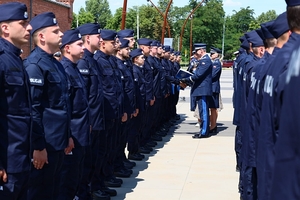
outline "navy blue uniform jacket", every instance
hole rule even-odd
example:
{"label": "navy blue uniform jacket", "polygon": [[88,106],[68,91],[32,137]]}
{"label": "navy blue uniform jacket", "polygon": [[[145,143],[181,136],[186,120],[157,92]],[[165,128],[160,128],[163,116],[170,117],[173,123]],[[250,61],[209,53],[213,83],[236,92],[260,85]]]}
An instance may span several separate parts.
{"label": "navy blue uniform jacket", "polygon": [[201,58],[193,76],[191,76],[191,80],[192,79],[194,83],[191,89],[191,95],[192,97],[199,96],[211,96],[212,94],[212,63],[210,57],[206,54]]}
{"label": "navy blue uniform jacket", "polygon": [[123,115],[124,111],[124,98],[122,82],[121,76],[122,76],[121,72],[118,68],[116,62],[116,58],[112,56],[106,54],[99,50],[95,53],[94,57],[96,60],[100,68],[103,87],[104,101],[104,118],[110,120],[116,119],[120,119]]}
{"label": "navy blue uniform jacket", "polygon": [[92,130],[101,131],[99,130],[104,130],[104,113],[103,100],[104,102],[103,95],[103,89],[101,77],[100,73],[101,74],[97,61],[93,58],[94,54],[89,51],[90,50],[84,49],[84,53],[83,58],[78,61],[77,66],[84,80],[88,98],[89,103],[90,123],[92,127]]}
{"label": "navy blue uniform jacket", "polygon": [[23,67],[23,64],[20,55],[21,51],[6,40],[0,38],[0,138],[0,169],[5,169],[7,173],[17,173],[25,171],[29,171],[30,163],[29,153],[30,151],[30,144],[29,140],[31,124],[31,106],[29,84],[27,74]]}
{"label": "navy blue uniform jacket", "polygon": [[90,138],[89,134],[90,130],[89,115],[89,108],[87,96],[87,92],[83,78],[76,66],[77,64],[72,62],[64,56],[61,61],[61,62],[68,76],[69,80],[69,93],[71,105],[72,114],[71,115],[71,125],[70,127],[72,136],[75,144],[76,149],[76,145],[85,146],[89,145]]}
{"label": "navy blue uniform jacket", "polygon": [[24,65],[30,79],[31,89],[33,120],[33,128],[31,138],[32,150],[42,150],[45,148],[49,151],[56,151],[63,150],[67,147],[70,134],[70,121],[71,113],[68,89],[68,79],[63,67],[52,55],[47,53],[37,46],[24,61]]}

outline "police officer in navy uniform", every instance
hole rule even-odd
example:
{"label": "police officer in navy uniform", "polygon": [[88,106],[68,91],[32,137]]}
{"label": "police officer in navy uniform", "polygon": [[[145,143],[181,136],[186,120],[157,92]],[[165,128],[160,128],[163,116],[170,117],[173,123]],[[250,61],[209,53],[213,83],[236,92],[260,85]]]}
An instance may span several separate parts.
{"label": "police officer in navy uniform", "polygon": [[[104,124],[103,89],[100,70],[97,62],[93,57],[95,52],[100,48],[100,25],[96,23],[89,23],[79,26],[78,29],[82,37],[84,48],[84,56],[77,62],[77,67],[82,76],[85,83],[89,103],[90,121],[92,131],[91,132],[91,141],[90,146],[87,146],[86,151],[87,152],[85,157],[83,174],[77,194],[78,199],[88,199],[90,196],[90,191],[92,187],[94,190],[98,190],[105,184],[99,178],[103,164],[106,148],[106,136],[103,132],[104,128]],[[105,198],[109,198],[109,195],[103,191],[103,193],[97,195]]]}
{"label": "police officer in navy uniform", "polygon": [[24,65],[28,74],[30,79],[33,117],[33,130],[31,138],[32,151],[33,155],[33,166],[31,170],[30,183],[28,194],[28,199],[57,199],[59,187],[59,175],[63,163],[64,155],[70,153],[74,146],[72,138],[70,136],[70,128],[71,110],[68,89],[68,79],[63,67],[53,56],[61,44],[63,34],[60,30],[55,15],[51,12],[45,12],[34,17],[30,22],[32,29],[31,34],[36,47],[24,61]]}
{"label": "police officer in navy uniform", "polygon": [[144,116],[146,113],[146,80],[144,75],[144,71],[143,67],[145,59],[141,49],[135,49],[130,52],[130,56],[132,60],[133,66],[133,74],[134,80],[137,84],[138,88],[138,92],[136,93],[138,101],[137,102],[139,108],[139,112],[137,116],[138,117],[133,118],[132,120],[134,124],[132,127],[132,134],[128,139],[128,159],[133,160],[142,160],[145,156],[139,153],[139,139],[141,134],[141,130],[144,126],[143,122]]}
{"label": "police officer in navy uniform", "polygon": [[[134,30],[130,29],[123,29],[125,30],[120,30],[117,34],[120,39],[124,39],[129,41],[128,45],[131,50],[133,50],[135,46],[136,41],[134,37]],[[134,78],[135,94],[134,102],[135,106],[135,115],[138,115],[140,108],[139,102],[140,100],[139,89],[137,81]],[[133,130],[135,118],[132,119],[134,120],[129,120],[128,126],[128,136],[127,140],[130,141],[135,141],[136,143],[137,132]],[[125,167],[130,169],[137,165],[136,164],[136,163],[127,159],[125,154],[123,151],[123,160]],[[133,64],[131,59],[129,58],[127,59],[126,60],[126,64],[131,70],[133,73]],[[138,144],[135,145],[138,147]]]}
{"label": "police officer in navy uniform", "polygon": [[58,199],[72,199],[75,197],[80,180],[82,175],[85,152],[86,147],[89,145],[90,124],[89,119],[89,109],[87,93],[84,80],[77,67],[77,61],[83,56],[83,42],[78,29],[65,31],[62,39],[62,43],[60,48],[63,56],[61,62],[69,79],[69,93],[72,111],[70,128],[75,147],[70,154],[66,155],[65,156],[61,174],[60,191]]}
{"label": "police officer in navy uniform", "polygon": [[[104,105],[104,110],[105,128],[103,132],[106,136],[106,155],[104,158],[104,163],[102,169],[102,175],[99,179],[103,180],[107,177],[112,177],[114,172],[113,165],[116,156],[117,148],[117,142],[119,135],[120,127],[121,123],[127,121],[127,114],[124,110],[124,97],[122,85],[121,75],[120,71],[115,64],[110,58],[115,50],[115,41],[117,34],[114,30],[103,29],[101,33],[102,42],[101,40],[100,50],[95,53],[94,58],[97,62],[101,72],[101,76],[103,85]],[[99,191],[95,191],[92,187],[92,193],[94,198],[97,199],[97,195]],[[115,193],[109,193],[113,196],[116,195],[116,191]]]}
{"label": "police officer in navy uniform", "polygon": [[191,93],[191,100],[193,96],[197,102],[201,121],[200,128],[201,128],[199,133],[193,136],[194,139],[198,138],[209,137],[209,110],[208,99],[212,94],[212,63],[210,57],[206,53],[206,44],[202,43],[198,43],[193,46],[195,46],[195,54],[198,54],[200,56],[199,63],[196,70],[195,69],[194,75],[188,78],[182,79],[181,82],[192,84]]}
{"label": "police officer in navy uniform", "polygon": [[123,157],[126,146],[127,141],[128,133],[131,129],[132,123],[131,119],[137,116],[136,108],[135,93],[136,93],[135,88],[136,90],[131,66],[126,62],[129,58],[129,51],[130,53],[129,42],[131,41],[124,39],[120,39],[120,46],[116,53],[117,65],[120,70],[122,74],[121,78],[122,78],[124,94],[124,110],[127,114],[128,118],[126,122],[122,123],[121,128],[120,139],[120,143],[118,146],[118,151],[115,163],[114,170],[116,176],[125,178],[131,176],[132,170],[127,169],[123,163],[124,157]]}
{"label": "police officer in navy uniform", "polygon": [[15,2],[0,5],[0,23],[1,21],[0,32],[1,35],[0,42],[0,111],[1,115],[0,120],[0,135],[1,139],[0,146],[0,199],[9,199],[13,200],[22,199],[27,199],[27,194],[30,166],[30,159],[29,155],[30,149],[31,110],[31,102],[30,97],[29,82],[27,74],[23,67],[23,64],[20,56],[21,52],[21,46],[28,42],[30,35],[31,26],[28,22],[27,8],[25,4]]}
{"label": "police officer in navy uniform", "polygon": [[[291,99],[291,89],[294,90],[296,81],[293,81],[298,74],[298,69],[299,67],[297,54],[299,45],[300,35],[299,10],[300,0],[287,0],[287,20],[290,28],[291,34],[288,40],[278,53],[267,73],[266,80],[264,85],[263,102],[262,106],[267,106],[267,111],[269,114],[262,113],[261,118],[265,124],[265,125],[270,127],[267,133],[268,137],[273,139],[268,141],[269,147],[275,149],[269,157],[273,160],[275,158],[273,165],[270,169],[271,173],[272,184],[270,192],[270,199],[298,199],[299,195],[298,178],[296,173],[299,168],[295,168],[297,165],[297,150],[295,146],[297,142],[297,136],[294,135],[297,130],[295,124],[298,123],[297,118],[291,119],[287,114],[291,113],[291,109],[297,110],[298,107],[295,106],[294,100],[298,100],[295,96]],[[284,119],[285,117],[294,122],[293,124]],[[283,191],[279,191],[283,184],[285,187]],[[288,90],[288,96],[283,97]],[[297,117],[297,114],[290,116],[292,117]],[[296,57],[291,58],[292,54]],[[287,83],[288,87],[284,87]]]}
{"label": "police officer in navy uniform", "polygon": [[258,199],[268,199],[270,192],[270,185],[272,181],[270,177],[271,172],[270,167],[273,166],[274,159],[273,148],[266,147],[270,139],[264,131],[270,128],[268,126],[264,126],[264,120],[260,120],[262,111],[266,109],[262,107],[263,97],[263,93],[264,85],[266,78],[266,74],[276,56],[280,51],[282,47],[288,40],[290,35],[289,26],[287,20],[287,16],[286,11],[278,16],[272,25],[269,30],[272,35],[277,39],[277,43],[271,55],[267,58],[265,63],[262,63],[261,69],[258,75],[257,80],[258,83],[256,91],[257,91],[255,102],[256,100],[255,113],[256,113],[255,117],[258,121],[257,136],[256,155],[258,182]]}
{"label": "police officer in navy uniform", "polygon": [[144,117],[143,122],[145,127],[141,130],[142,132],[140,139],[140,152],[142,153],[149,154],[153,149],[150,147],[146,146],[147,142],[151,139],[152,116],[155,109],[153,106],[155,103],[155,98],[153,86],[154,86],[154,82],[153,67],[148,60],[148,56],[150,55],[150,51],[152,40],[151,40],[147,38],[140,38],[137,42],[139,46],[140,49],[142,49],[145,59],[144,65],[143,67],[144,77],[146,81],[145,85],[146,87],[146,108]]}
{"label": "police officer in navy uniform", "polygon": [[209,97],[209,107],[211,112],[210,121],[211,125],[210,126],[210,132],[215,133],[217,133],[217,121],[218,113],[217,108],[219,108],[219,104],[220,86],[220,77],[222,72],[222,68],[221,63],[219,59],[219,55],[222,51],[220,49],[213,47],[211,47],[211,51],[210,52],[213,65],[212,74],[212,89],[213,93],[211,97],[210,99]]}

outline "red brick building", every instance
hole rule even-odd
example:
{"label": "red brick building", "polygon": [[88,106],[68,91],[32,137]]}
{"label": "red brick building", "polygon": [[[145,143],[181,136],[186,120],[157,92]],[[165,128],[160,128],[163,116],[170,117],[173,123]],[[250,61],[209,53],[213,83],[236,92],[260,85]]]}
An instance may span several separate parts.
{"label": "red brick building", "polygon": [[[73,6],[74,0],[15,0],[15,2],[21,2],[27,5],[29,19],[33,18],[35,16],[40,13],[45,12],[51,12],[55,13],[58,23],[62,31],[63,32],[69,29],[70,29],[72,21]],[[22,55],[23,58],[27,57],[33,47],[33,44],[30,45],[28,44],[22,48],[24,52]],[[0,0],[0,4],[5,3],[12,2],[12,0]]]}

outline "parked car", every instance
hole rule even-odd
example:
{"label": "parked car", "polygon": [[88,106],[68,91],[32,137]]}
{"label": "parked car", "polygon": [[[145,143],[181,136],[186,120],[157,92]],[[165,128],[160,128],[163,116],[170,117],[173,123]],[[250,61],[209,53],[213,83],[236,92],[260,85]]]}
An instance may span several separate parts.
{"label": "parked car", "polygon": [[223,60],[222,65],[222,67],[227,68],[231,68],[233,65],[234,61],[232,60]]}

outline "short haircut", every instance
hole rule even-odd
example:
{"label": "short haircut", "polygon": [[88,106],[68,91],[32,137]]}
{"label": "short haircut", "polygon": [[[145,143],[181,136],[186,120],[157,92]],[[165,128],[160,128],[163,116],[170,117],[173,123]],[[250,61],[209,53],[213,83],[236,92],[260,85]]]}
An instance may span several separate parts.
{"label": "short haircut", "polygon": [[296,30],[300,30],[300,4],[299,6],[287,7],[287,18],[290,29],[290,30],[294,32]]}

